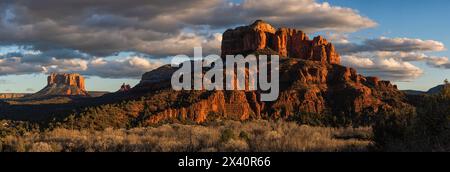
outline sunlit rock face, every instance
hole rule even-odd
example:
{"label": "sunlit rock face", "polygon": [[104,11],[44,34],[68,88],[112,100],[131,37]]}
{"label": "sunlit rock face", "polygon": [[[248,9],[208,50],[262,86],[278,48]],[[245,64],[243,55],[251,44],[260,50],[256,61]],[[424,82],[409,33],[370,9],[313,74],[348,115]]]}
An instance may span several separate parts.
{"label": "sunlit rock face", "polygon": [[144,74],[141,81],[131,92],[145,90],[150,92],[146,101],[138,107],[148,107],[140,110],[152,115],[145,116],[146,124],[150,125],[170,121],[194,121],[198,123],[202,123],[214,118],[240,120],[263,119],[286,119],[298,115],[328,115],[326,119],[339,119],[345,116],[356,121],[367,121],[380,111],[396,111],[413,108],[406,101],[405,95],[398,90],[396,86],[387,81],[381,81],[376,77],[367,77],[359,75],[355,69],[340,65],[340,58],[333,45],[322,37],[318,36],[311,40],[304,32],[295,29],[285,28],[276,29],[269,24],[262,21],[257,21],[250,25],[227,30],[223,35],[222,48],[222,56],[240,54],[265,54],[269,55],[276,54],[280,55],[280,93],[277,100],[269,102],[260,102],[261,90],[227,91],[220,90],[210,91],[203,90],[193,91],[175,91],[170,88],[170,76],[178,69],[167,65]]}
{"label": "sunlit rock face", "polygon": [[79,74],[75,73],[71,74],[61,73],[53,73],[48,76],[47,81],[47,86],[38,92],[30,96],[30,97],[35,98],[47,96],[87,96],[88,94],[86,90],[85,85],[84,77]]}
{"label": "sunlit rock face", "polygon": [[320,61],[321,63],[340,64],[340,56],[335,50],[334,46],[321,36],[317,36],[312,41],[303,31],[291,28],[282,28],[276,29],[269,24],[261,20],[257,20],[252,24],[248,26],[244,26],[233,29],[229,29],[223,34],[222,47],[222,56],[228,55],[245,54],[260,50],[269,49],[278,53],[281,57],[292,58],[297,58],[307,60]]}

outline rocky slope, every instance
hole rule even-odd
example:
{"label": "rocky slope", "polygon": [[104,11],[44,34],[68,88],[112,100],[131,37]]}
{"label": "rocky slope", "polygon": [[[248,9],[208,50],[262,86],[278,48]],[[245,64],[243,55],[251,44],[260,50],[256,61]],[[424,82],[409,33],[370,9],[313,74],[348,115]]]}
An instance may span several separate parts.
{"label": "rocky slope", "polygon": [[55,96],[85,96],[89,95],[85,88],[85,84],[84,79],[80,74],[73,74],[57,73],[53,73],[48,76],[47,81],[47,86],[38,92],[32,95],[26,97],[29,98],[37,98]]}
{"label": "rocky slope", "polygon": [[131,86],[128,84],[123,83],[122,85],[117,92],[127,92],[131,90]]}
{"label": "rocky slope", "polygon": [[280,64],[280,95],[277,101],[271,102],[259,102],[260,91],[174,91],[170,89],[170,76],[176,69],[166,66],[144,74],[141,83],[131,90],[138,91],[146,90],[152,92],[138,107],[148,107],[139,110],[136,114],[140,114],[147,124],[154,124],[166,121],[193,121],[201,123],[213,118],[219,118],[241,120],[265,118],[289,118],[295,116],[308,114],[329,115],[339,118],[343,117],[354,118],[366,122],[371,119],[371,116],[381,111],[396,111],[407,108],[413,108],[405,101],[405,95],[388,81],[381,81],[376,77],[366,77],[359,75],[355,69],[340,65],[340,58],[333,45],[320,36],[311,40],[301,31],[295,29],[285,28],[276,29],[262,21],[257,21],[251,25],[228,30],[223,34],[222,49],[222,55],[233,54],[277,54],[281,55]]}

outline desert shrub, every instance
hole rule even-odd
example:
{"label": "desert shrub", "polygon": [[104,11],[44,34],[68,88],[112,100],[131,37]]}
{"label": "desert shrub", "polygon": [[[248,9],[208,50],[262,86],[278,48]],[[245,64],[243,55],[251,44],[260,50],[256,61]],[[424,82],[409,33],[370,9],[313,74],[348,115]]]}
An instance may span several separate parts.
{"label": "desert shrub", "polygon": [[378,117],[374,126],[373,125],[374,141],[377,147],[386,150],[391,149],[395,149],[399,150],[406,146],[403,143],[411,129],[411,126],[413,122],[415,114],[414,112],[402,112],[383,112],[379,113]]}
{"label": "desert shrub", "polygon": [[25,152],[26,150],[25,144],[23,140],[14,136],[6,136],[6,137],[2,139],[2,151],[5,152]]}
{"label": "desert shrub", "polygon": [[327,124],[326,118],[324,114],[309,113],[303,112],[305,113],[297,113],[292,116],[290,116],[288,120],[291,121],[295,121],[301,124],[316,126],[322,126]]}
{"label": "desert shrub", "polygon": [[224,129],[222,132],[221,139],[222,142],[227,142],[235,137],[234,132],[232,129],[226,128],[228,129]]}
{"label": "desert shrub", "polygon": [[379,119],[374,127],[374,140],[379,149],[386,151],[450,151],[450,93],[450,87],[445,84],[440,94],[434,95],[427,95],[420,98],[420,102],[412,102],[416,107],[416,112],[407,112],[392,114],[386,113],[379,116]]}
{"label": "desert shrub", "polygon": [[250,137],[248,133],[244,131],[241,131],[239,135],[239,138],[246,140],[249,140],[249,136]]}
{"label": "desert shrub", "polygon": [[249,151],[249,147],[247,142],[245,140],[235,139],[231,139],[224,143],[220,150],[230,152],[244,152]]}
{"label": "desert shrub", "polygon": [[450,151],[450,95],[442,94],[441,95],[437,95],[426,98],[420,107],[418,107],[418,115],[412,128],[412,134],[407,138],[409,142],[414,142],[415,147],[414,148],[415,150],[424,151]]}
{"label": "desert shrub", "polygon": [[9,135],[22,135],[28,132],[33,131],[38,131],[40,128],[39,124],[35,123],[20,121],[0,120],[0,139]]}
{"label": "desert shrub", "polygon": [[28,151],[31,152],[57,152],[61,151],[62,147],[61,149],[60,145],[53,145],[48,143],[42,142],[36,142],[38,143],[33,143]]}
{"label": "desert shrub", "polygon": [[367,151],[367,146],[371,143],[370,140],[365,140],[354,138],[350,138],[340,139],[341,135],[351,136],[353,132],[357,133],[366,132],[370,135],[371,130],[366,128],[358,128],[354,129],[346,128],[337,128],[315,127],[299,125],[294,122],[257,120],[247,122],[227,121],[218,122],[208,126],[194,125],[168,124],[155,127],[124,129],[107,128],[103,130],[97,130],[83,129],[79,130],[73,129],[57,128],[46,132],[33,131],[27,132],[22,135],[11,135],[4,137],[1,141],[2,151],[39,152],[113,152],[117,151],[124,152],[209,152],[222,151],[226,152],[243,151],[254,151],[258,152],[277,151]]}

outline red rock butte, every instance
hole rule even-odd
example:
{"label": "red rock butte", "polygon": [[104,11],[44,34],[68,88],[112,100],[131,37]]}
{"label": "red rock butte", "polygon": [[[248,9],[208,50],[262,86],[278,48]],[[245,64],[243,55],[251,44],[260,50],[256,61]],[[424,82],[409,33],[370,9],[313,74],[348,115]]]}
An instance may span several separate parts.
{"label": "red rock butte", "polygon": [[[246,55],[251,54],[280,55],[280,93],[277,100],[270,102],[263,102],[259,99],[261,92],[248,90],[242,91],[224,91],[220,90],[210,91],[173,91],[170,87],[171,76],[177,69],[166,65],[144,74],[140,83],[131,90],[142,92],[146,90],[152,92],[149,102],[153,107],[152,115],[145,119],[149,125],[172,120],[189,120],[201,123],[210,118],[219,117],[223,119],[241,120],[258,119],[287,119],[300,115],[321,115],[332,120],[344,120],[349,117],[360,123],[366,123],[380,112],[408,110],[412,107],[406,103],[404,94],[398,90],[396,86],[387,81],[381,81],[376,77],[368,77],[358,74],[355,69],[340,65],[340,58],[333,45],[320,36],[310,40],[302,31],[286,28],[275,29],[271,25],[261,21],[257,21],[250,25],[227,30],[223,35],[222,44],[222,57],[239,54]],[[145,107],[142,103],[141,107]]]}
{"label": "red rock butte", "polygon": [[53,73],[48,76],[47,81],[47,86],[38,92],[30,96],[30,98],[38,98],[52,96],[87,96],[88,94],[85,88],[85,84],[84,79],[80,74],[75,73],[71,74],[61,73]]}
{"label": "red rock butte", "polygon": [[253,52],[263,50],[270,50],[275,52],[282,57],[297,58],[308,60],[319,61],[323,63],[336,64],[340,64],[340,56],[335,50],[334,46],[321,36],[317,36],[312,41],[303,31],[290,28],[282,28],[276,29],[269,24],[261,20],[257,20],[252,24],[248,26],[244,26],[233,29],[229,29],[223,34],[222,47],[222,58],[226,55],[232,55],[252,53]]}
{"label": "red rock butte", "polygon": [[52,74],[48,76],[47,81],[47,85],[54,85],[52,84],[61,85],[65,85],[78,87],[80,89],[84,91],[86,91],[85,87],[84,78],[79,74],[66,74],[64,73],[60,74],[56,73],[52,73]]}

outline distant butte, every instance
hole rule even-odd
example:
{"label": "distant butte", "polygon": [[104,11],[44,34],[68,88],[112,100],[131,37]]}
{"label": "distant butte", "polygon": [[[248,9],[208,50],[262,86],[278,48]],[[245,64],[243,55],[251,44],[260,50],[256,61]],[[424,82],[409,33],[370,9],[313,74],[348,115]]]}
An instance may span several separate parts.
{"label": "distant butte", "polygon": [[48,76],[47,81],[47,86],[38,92],[28,97],[29,98],[36,98],[52,96],[88,96],[88,92],[86,91],[85,86],[84,77],[83,77],[79,74],[75,73],[71,74],[61,73],[53,73]]}

